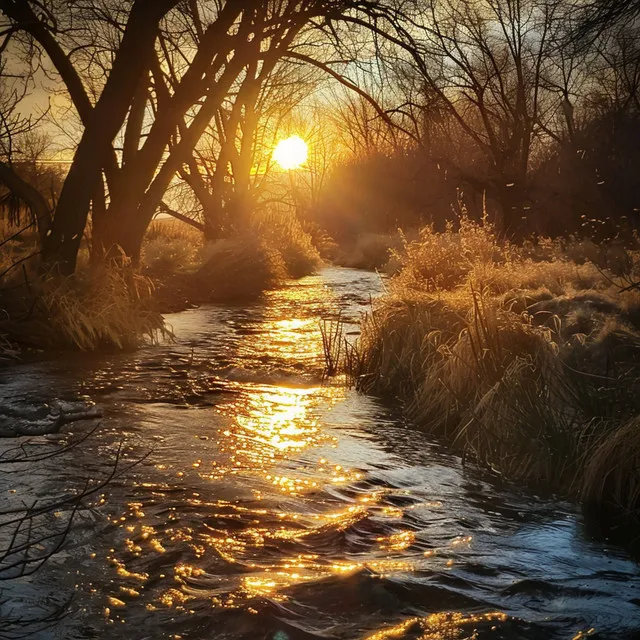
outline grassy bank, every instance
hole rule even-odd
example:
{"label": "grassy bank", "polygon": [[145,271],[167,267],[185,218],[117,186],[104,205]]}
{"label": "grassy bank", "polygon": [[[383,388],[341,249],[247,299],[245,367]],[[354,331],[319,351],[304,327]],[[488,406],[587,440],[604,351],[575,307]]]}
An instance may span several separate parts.
{"label": "grassy bank", "polygon": [[153,341],[166,330],[161,312],[175,311],[206,302],[248,301],[257,298],[265,291],[280,285],[286,278],[297,278],[314,272],[321,264],[320,257],[308,234],[296,219],[289,216],[270,216],[253,222],[250,230],[205,244],[202,233],[187,224],[171,219],[157,220],[150,226],[142,248],[141,264],[136,270],[126,258],[91,265],[87,244],[83,244],[78,271],[71,277],[63,277],[39,265],[37,237],[34,233],[17,233],[7,226],[0,228],[1,255],[0,260],[0,360],[13,359],[24,349],[51,350],[71,350],[131,349],[143,342]]}
{"label": "grassy bank", "polygon": [[132,349],[144,342],[153,342],[166,331],[161,314],[155,310],[152,282],[129,268],[103,264],[100,268],[89,268],[76,276],[68,277],[44,273],[24,272],[5,283],[0,293],[0,337],[4,346],[0,348],[5,357],[15,356],[23,349],[50,350],[83,350],[87,351]]}
{"label": "grassy bank", "polygon": [[462,217],[459,227],[439,234],[425,228],[418,239],[395,254],[401,269],[391,280],[388,292],[364,321],[361,341],[347,360],[347,371],[361,391],[402,400],[413,420],[463,454],[509,478],[539,484],[582,498],[586,504],[630,516],[640,516],[640,305],[638,249],[615,244],[599,247],[587,242],[532,242],[517,246],[499,241],[490,225],[478,225]]}
{"label": "grassy bank", "polygon": [[314,273],[321,264],[320,256],[309,235],[302,227],[298,220],[290,216],[279,216],[275,214],[254,219],[251,228],[205,244],[200,233],[184,224],[170,220],[158,220],[151,226],[143,247],[143,268],[156,282],[156,298],[161,311],[178,310],[192,304],[201,304],[207,302],[232,302],[252,300],[290,278],[299,278]]}

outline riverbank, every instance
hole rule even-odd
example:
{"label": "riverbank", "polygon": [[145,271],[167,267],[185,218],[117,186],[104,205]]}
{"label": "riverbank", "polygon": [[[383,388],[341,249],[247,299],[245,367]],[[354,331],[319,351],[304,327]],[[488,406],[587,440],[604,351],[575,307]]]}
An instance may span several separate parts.
{"label": "riverbank", "polygon": [[499,241],[492,228],[463,219],[459,230],[437,234],[428,229],[396,256],[402,267],[363,324],[361,340],[346,360],[347,371],[359,391],[402,401],[410,418],[426,431],[446,441],[455,450],[508,479],[544,486],[578,499],[599,512],[636,519],[640,516],[640,307],[638,249],[611,245],[599,248],[589,244],[551,242],[517,246]]}
{"label": "riverbank", "polygon": [[311,239],[296,220],[272,217],[245,232],[205,244],[201,233],[185,224],[166,220],[158,221],[151,226],[144,244],[139,268],[134,268],[126,257],[99,263],[91,263],[87,251],[73,277],[65,277],[29,263],[29,269],[7,267],[7,275],[0,283],[0,360],[11,360],[25,350],[64,351],[130,350],[157,339],[168,332],[161,315],[208,303],[251,302],[290,279],[300,278],[316,272],[323,263]]}

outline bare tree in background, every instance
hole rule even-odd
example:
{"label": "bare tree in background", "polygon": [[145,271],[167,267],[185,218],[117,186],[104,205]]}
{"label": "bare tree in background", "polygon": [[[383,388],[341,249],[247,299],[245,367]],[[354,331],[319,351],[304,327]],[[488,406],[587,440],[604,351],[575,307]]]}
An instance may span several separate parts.
{"label": "bare tree in background", "polygon": [[0,204],[10,222],[15,227],[23,227],[26,222],[23,215],[25,211],[29,211],[29,221],[24,228],[35,227],[38,231],[42,242],[50,223],[53,205],[33,183],[34,179],[42,177],[35,167],[46,144],[45,138],[36,131],[38,122],[32,117],[22,115],[18,107],[28,93],[31,80],[31,69],[20,69],[10,70],[6,54],[4,52],[11,34],[6,32],[3,42],[0,46],[0,184],[4,186],[4,192],[0,196]]}
{"label": "bare tree in background", "polygon": [[265,66],[259,75],[242,79],[233,93],[218,111],[213,122],[201,139],[192,156],[180,172],[180,176],[192,189],[201,206],[205,237],[210,240],[247,228],[252,212],[258,212],[281,197],[274,189],[270,178],[273,161],[271,155],[278,138],[285,136],[290,128],[289,122],[291,114],[310,91],[309,78],[317,75],[311,70],[279,62],[271,69]]}

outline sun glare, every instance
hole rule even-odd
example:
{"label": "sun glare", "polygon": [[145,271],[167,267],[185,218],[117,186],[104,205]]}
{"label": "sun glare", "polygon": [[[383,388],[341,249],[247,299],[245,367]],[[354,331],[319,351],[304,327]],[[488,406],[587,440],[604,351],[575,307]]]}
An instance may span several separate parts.
{"label": "sun glare", "polygon": [[306,162],[308,155],[308,147],[304,140],[297,136],[293,136],[286,139],[280,140],[274,150],[273,155],[274,160],[285,170],[296,169]]}

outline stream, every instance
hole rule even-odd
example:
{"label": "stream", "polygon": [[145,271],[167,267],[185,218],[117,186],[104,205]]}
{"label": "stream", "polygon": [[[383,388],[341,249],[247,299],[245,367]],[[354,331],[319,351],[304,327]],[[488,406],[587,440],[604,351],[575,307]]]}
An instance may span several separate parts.
{"label": "stream", "polygon": [[[576,505],[503,486],[461,460],[406,423],[400,411],[324,378],[320,319],[341,317],[353,339],[359,317],[384,287],[377,274],[333,267],[266,294],[262,301],[248,306],[211,305],[166,316],[177,337],[129,354],[75,354],[45,361],[20,363],[0,369],[0,419],[36,421],[53,406],[97,406],[103,418],[66,425],[60,435],[35,437],[26,450],[38,453],[53,451],[78,438],[87,438],[63,454],[34,462],[0,466],[0,509],[70,495],[117,472],[111,482],[87,497],[75,514],[63,509],[47,515],[41,526],[53,532],[74,515],[64,546],[30,577],[0,574],[0,638],[15,638],[29,628],[36,640],[100,638],[133,639],[312,640],[605,639],[640,639],[640,566],[622,550],[589,532]],[[0,456],[24,442],[25,437],[0,440]],[[0,549],[7,546],[7,528],[0,528]],[[45,619],[63,607],[66,613],[53,622]]]}

